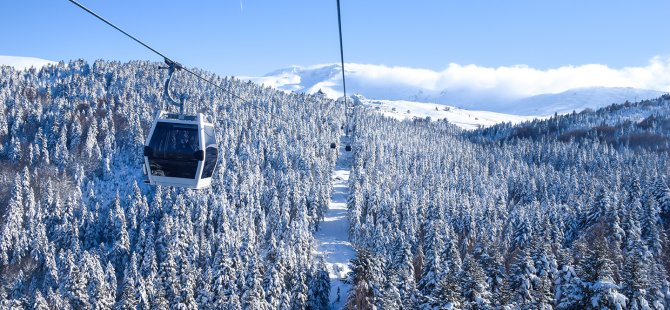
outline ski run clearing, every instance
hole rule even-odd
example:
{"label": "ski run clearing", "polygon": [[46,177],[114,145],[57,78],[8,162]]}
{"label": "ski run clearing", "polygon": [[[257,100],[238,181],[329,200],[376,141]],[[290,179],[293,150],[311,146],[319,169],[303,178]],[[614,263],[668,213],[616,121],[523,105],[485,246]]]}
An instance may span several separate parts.
{"label": "ski run clearing", "polygon": [[340,309],[345,305],[350,285],[343,282],[350,270],[349,261],[355,257],[356,253],[348,239],[349,223],[347,212],[347,198],[349,194],[348,182],[350,171],[352,153],[344,151],[348,137],[342,137],[338,146],[339,154],[335,170],[332,175],[333,187],[329,207],[317,231],[314,235],[317,242],[316,254],[324,257],[331,281],[331,289],[329,298],[332,309]]}

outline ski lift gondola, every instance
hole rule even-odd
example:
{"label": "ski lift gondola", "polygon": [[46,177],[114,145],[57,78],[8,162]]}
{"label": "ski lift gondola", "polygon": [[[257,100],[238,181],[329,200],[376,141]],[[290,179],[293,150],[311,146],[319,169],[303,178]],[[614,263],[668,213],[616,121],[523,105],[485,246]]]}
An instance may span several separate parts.
{"label": "ski lift gondola", "polygon": [[206,120],[205,116],[201,113],[194,115],[184,115],[183,110],[185,96],[181,96],[179,103],[170,96],[169,88],[174,71],[181,69],[181,65],[175,62],[166,59],[168,74],[165,84],[164,96],[169,103],[180,107],[179,115],[160,110],[155,118],[144,146],[144,170],[148,177],[148,184],[200,189],[209,187],[218,156],[218,149],[215,136],[214,125]]}
{"label": "ski lift gondola", "polygon": [[227,93],[234,97],[246,102],[244,99],[228,91],[219,85],[179,64],[120,28],[75,0],[68,0],[72,3],[161,57],[167,65],[168,73],[164,88],[164,96],[168,103],[179,107],[179,114],[173,114],[160,110],[154,120],[144,146],[144,172],[148,177],[145,182],[154,185],[161,185],[199,189],[210,187],[218,156],[218,151],[213,123],[206,120],[204,115],[200,113],[196,115],[184,115],[184,102],[187,98],[182,95],[179,102],[172,98],[169,91],[170,82],[175,71],[183,70]]}

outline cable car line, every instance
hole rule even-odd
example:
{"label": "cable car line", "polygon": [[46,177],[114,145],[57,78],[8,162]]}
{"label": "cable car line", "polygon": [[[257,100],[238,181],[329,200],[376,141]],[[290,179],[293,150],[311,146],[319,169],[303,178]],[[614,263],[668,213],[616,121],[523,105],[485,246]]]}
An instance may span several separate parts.
{"label": "cable car line", "polygon": [[[346,89],[346,85],[344,65],[344,56],[343,47],[341,19],[340,0],[337,0],[338,29],[339,31],[340,55],[341,60],[342,78],[344,95],[345,113],[345,137],[349,137],[350,124],[349,119],[349,112],[347,100]],[[348,153],[352,149],[348,140],[345,149]],[[331,148],[335,148],[333,144],[331,144]]]}
{"label": "cable car line", "polygon": [[340,51],[341,60],[342,74],[342,78],[344,95],[345,111],[345,119],[348,119],[348,116],[346,115],[347,111],[347,103],[346,88],[346,84],[344,68],[344,61],[342,33],[341,21],[340,6],[340,2],[341,1],[337,0],[337,4],[338,24],[339,35]]}
{"label": "cable car line", "polygon": [[[272,112],[237,95],[221,86],[193,71],[185,67],[178,62],[173,60],[157,50],[123,30],[106,19],[83,5],[75,0],[67,0],[90,14],[138,43],[163,58],[167,66],[168,67],[158,67],[164,69],[168,69],[172,71],[178,71],[183,70],[187,72],[228,94],[250,106],[257,108],[262,111],[265,111],[272,114]],[[165,89],[166,87],[165,95],[171,103],[177,106],[183,105],[183,103],[178,103],[173,100],[167,91],[169,85],[166,82]],[[280,118],[272,118],[276,121],[278,121],[286,125],[290,125],[288,122]],[[170,77],[172,75],[168,73]]]}
{"label": "cable car line", "polygon": [[[120,32],[148,49],[163,58],[167,66],[168,67],[158,67],[164,69],[168,69],[173,72],[183,70],[208,83],[213,86],[250,106],[257,108],[262,111],[265,111],[272,114],[272,112],[261,106],[253,103],[227,90],[221,86],[193,71],[185,67],[178,62],[171,59],[142,41],[123,30],[106,19],[75,0],[67,0],[69,1],[82,9]],[[177,102],[170,96],[168,90],[170,84],[166,83],[165,86],[165,95],[169,102],[180,107],[180,113],[184,113],[181,109],[183,102]],[[290,123],[280,118],[272,118],[276,121],[283,123],[289,127],[290,127]],[[169,77],[167,82],[170,81],[171,73],[168,73]]]}
{"label": "cable car line", "polygon": [[250,104],[247,100],[233,93],[208,79],[185,67],[184,67],[179,63],[171,59],[155,49],[120,28],[75,0],[67,0],[90,14],[138,43],[163,58],[165,63],[170,67],[173,67],[177,70],[183,70],[208,83],[217,88],[242,101],[248,104]]}
{"label": "cable car line", "polygon": [[[179,114],[173,114],[161,109],[156,115],[144,145],[143,155],[144,159],[144,172],[147,178],[143,181],[148,184],[201,189],[210,187],[214,169],[217,163],[219,151],[215,135],[214,123],[210,122],[203,114],[189,115],[184,114],[185,93],[181,95],[178,102],[171,96],[169,89],[174,72],[183,70],[204,81],[231,96],[240,100],[250,106],[256,106],[260,111],[265,109],[250,102],[195,72],[188,69],[112,23],[81,4],[75,0],[67,0],[156,54],[162,57],[167,67],[158,67],[162,69],[168,69],[168,75],[164,87],[164,94],[168,103],[179,107]],[[292,127],[287,121],[276,117],[275,120],[285,123]]]}

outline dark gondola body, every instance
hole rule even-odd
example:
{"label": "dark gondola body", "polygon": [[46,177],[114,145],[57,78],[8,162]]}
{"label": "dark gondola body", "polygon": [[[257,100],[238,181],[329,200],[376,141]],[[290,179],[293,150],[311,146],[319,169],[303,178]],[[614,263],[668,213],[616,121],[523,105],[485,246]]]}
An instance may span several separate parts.
{"label": "dark gondola body", "polygon": [[160,111],[152,126],[144,146],[144,164],[148,179],[148,184],[191,188],[196,189],[208,188],[211,184],[211,180],[217,161],[218,151],[213,124],[206,121],[203,113],[195,116],[181,116]]}

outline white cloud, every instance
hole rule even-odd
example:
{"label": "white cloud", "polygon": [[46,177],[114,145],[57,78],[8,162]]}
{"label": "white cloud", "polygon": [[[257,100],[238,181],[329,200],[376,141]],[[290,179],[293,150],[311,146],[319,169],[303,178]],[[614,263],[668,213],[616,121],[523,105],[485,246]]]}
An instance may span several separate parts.
{"label": "white cloud", "polygon": [[392,67],[376,65],[347,64],[347,78],[352,80],[352,84],[363,87],[390,86],[421,89],[430,92],[450,91],[493,92],[508,98],[519,98],[548,93],[556,93],[576,88],[595,87],[628,87],[664,91],[670,91],[670,58],[654,57],[644,67],[627,67],[618,69],[599,64],[591,64],[575,66],[566,66],[544,70],[532,68],[525,65],[505,66],[495,68],[470,65],[449,64],[447,68],[441,71],[403,67]]}
{"label": "white cloud", "polygon": [[[348,94],[361,94],[370,99],[399,100],[436,103],[471,109],[528,115],[546,115],[560,112],[600,107],[612,103],[659,97],[662,92],[670,92],[670,57],[653,57],[646,66],[615,68],[600,64],[570,65],[547,69],[537,69],[526,65],[504,66],[495,68],[473,65],[450,64],[442,71],[405,67],[362,64],[345,64]],[[281,90],[314,93],[321,90],[329,97],[334,99],[342,96],[340,64],[325,64],[306,67],[295,66],[274,72],[264,77],[249,79]],[[531,99],[534,95],[558,94],[554,96]]]}

